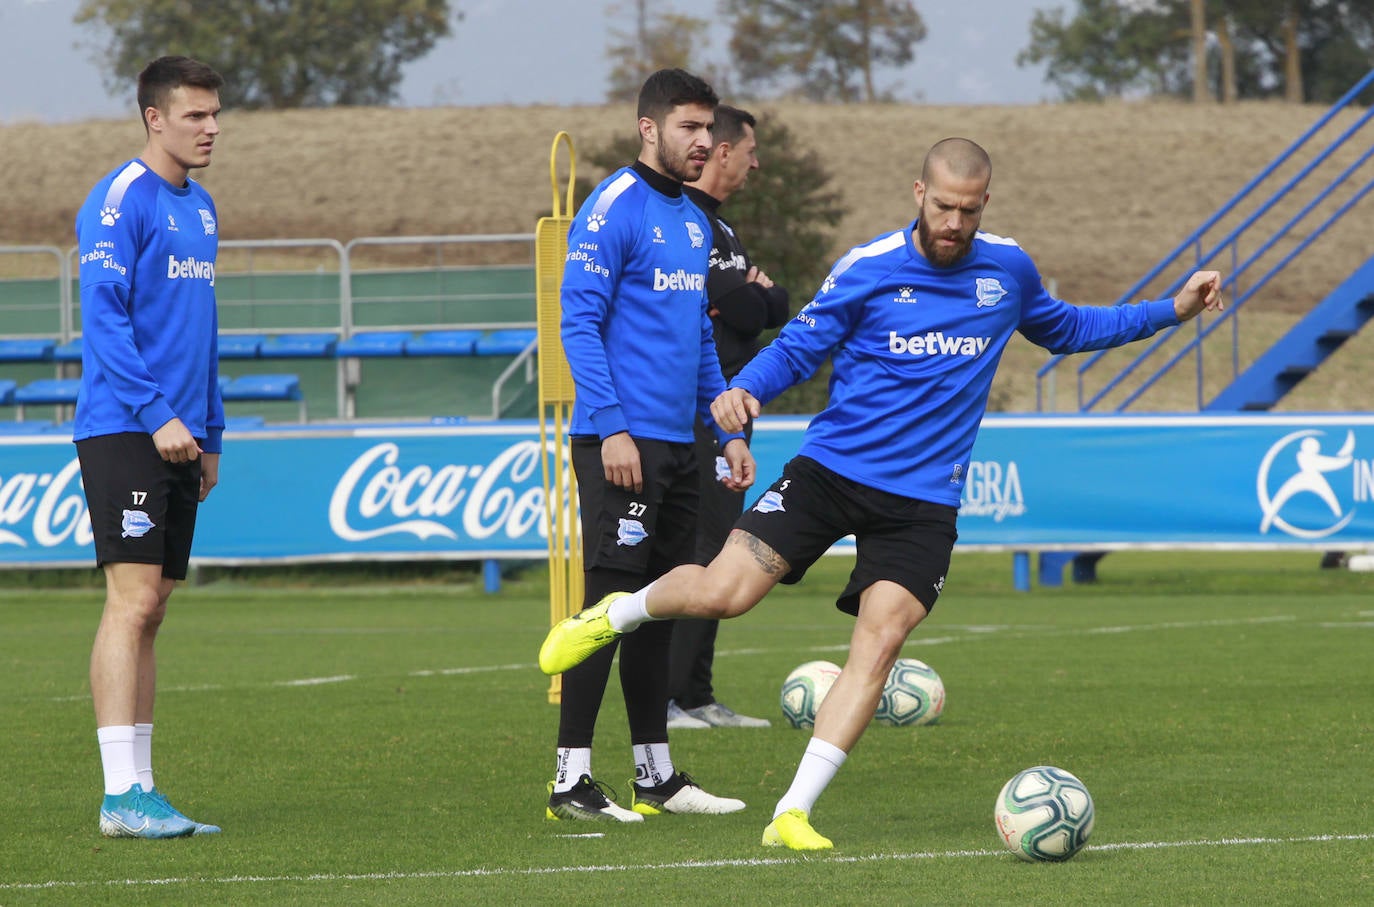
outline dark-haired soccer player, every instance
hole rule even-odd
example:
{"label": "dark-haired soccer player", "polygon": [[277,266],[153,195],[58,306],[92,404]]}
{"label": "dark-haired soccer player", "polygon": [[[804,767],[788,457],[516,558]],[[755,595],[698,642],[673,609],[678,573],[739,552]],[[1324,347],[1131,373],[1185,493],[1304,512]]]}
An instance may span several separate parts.
{"label": "dark-haired soccer player", "polygon": [[944,585],[956,532],[956,514],[974,443],[1000,355],[1014,330],[1054,352],[1074,352],[1122,345],[1221,306],[1219,273],[1196,271],[1175,298],[1114,307],[1078,307],[1048,295],[1034,264],[1013,240],[977,230],[987,201],[992,163],[984,150],[968,139],[948,138],[933,146],[914,185],[917,221],[856,248],[839,260],[812,301],[735,379],[711,409],[723,429],[738,429],[787,387],[810,376],[828,356],[833,362],[829,404],[808,426],[801,449],[779,478],[738,521],[723,551],[708,567],[682,566],[633,595],[614,595],[554,627],[540,651],[541,667],[552,673],[580,661],[608,642],[681,616],[727,618],[749,611],[777,582],[795,582],[835,541],[851,533],[857,537],[857,563],[836,605],[857,618],[846,663],[817,715],[814,732],[792,782],[763,833],[763,844],[803,850],[830,849],[832,842],[812,829],[809,812],[873,717],[886,677],[911,631],[929,614]]}
{"label": "dark-haired soccer player", "polygon": [[91,654],[90,676],[105,783],[99,827],[106,836],[156,838],[219,832],[218,827],[192,821],[175,809],[154,785],[151,755],[156,672],[154,643],[176,581],[186,578],[198,505],[217,483],[224,417],[217,377],[217,320],[214,279],[218,237],[216,210],[210,196],[188,173],[209,164],[218,128],[220,75],[202,62],[170,55],[150,62],[139,76],[137,99],[147,138],[140,157],[123,163],[93,187],[76,219],[83,334],[83,376],[76,409],[74,434],[91,521],[96,558],[106,578],[106,600]]}
{"label": "dark-haired soccer player", "polygon": [[[698,478],[693,450],[693,421],[725,387],[712,339],[705,289],[711,226],[701,211],[683,196],[682,182],[698,177],[710,149],[716,95],[706,82],[681,70],[660,70],[646,79],[638,100],[639,159],[604,179],[582,205],[571,228],[561,296],[561,336],[577,390],[570,429],[573,467],[578,480],[583,528],[586,602],[595,602],[611,592],[632,590],[693,558]],[[744,808],[743,801],[709,795],[672,763],[666,725],[669,624],[662,624],[620,645],[620,676],[629,723],[635,770],[630,810],[613,803],[591,771],[593,732],[616,649],[613,645],[564,673],[554,779],[549,785],[548,818],[634,821],[659,813],[728,813]],[[740,434],[718,433],[736,485],[752,482],[754,463]]]}
{"label": "dark-haired soccer player", "polygon": [[[716,108],[712,151],[699,178],[684,185],[688,197],[710,217],[712,244],[706,288],[716,347],[724,377],[731,378],[758,352],[761,331],[782,326],[788,318],[789,294],[753,262],[732,225],[720,214],[719,207],[744,186],[751,172],[759,167],[754,115],[724,103]],[[737,713],[716,698],[714,687],[714,653],[719,620],[687,619],[674,621],[670,656],[668,728],[767,727],[770,721]],[[695,562],[708,565],[721,548],[744,507],[744,492],[720,481],[729,472],[712,429],[698,419],[695,434],[700,490]],[[752,425],[745,425],[745,438],[750,441]]]}

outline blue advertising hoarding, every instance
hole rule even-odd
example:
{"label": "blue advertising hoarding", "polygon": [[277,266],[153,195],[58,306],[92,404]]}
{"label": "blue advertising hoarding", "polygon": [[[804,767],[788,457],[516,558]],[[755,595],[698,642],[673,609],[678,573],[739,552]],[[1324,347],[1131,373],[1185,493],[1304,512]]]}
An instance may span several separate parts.
{"label": "blue advertising hoarding", "polygon": [[[1374,546],[1374,417],[1348,414],[1299,415],[1079,417],[991,416],[984,421],[967,475],[959,522],[959,547],[1016,550],[1202,547],[1229,548],[1357,548]],[[539,428],[533,421],[452,426],[303,427],[227,434],[219,484],[201,510],[193,559],[201,564],[409,558],[545,558],[547,551]],[[0,436],[0,567],[86,565],[93,563],[90,528],[73,444],[63,436]],[[761,492],[800,444],[804,418],[763,418],[754,437]]]}

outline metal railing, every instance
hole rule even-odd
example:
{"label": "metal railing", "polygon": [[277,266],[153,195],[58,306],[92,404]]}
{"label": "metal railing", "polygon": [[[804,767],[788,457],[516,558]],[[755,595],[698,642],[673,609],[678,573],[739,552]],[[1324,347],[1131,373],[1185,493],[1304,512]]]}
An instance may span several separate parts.
{"label": "metal railing", "polygon": [[[1108,356],[1109,350],[1098,351],[1080,360],[1075,372],[1078,410],[1091,411],[1109,395],[1120,390],[1124,395],[1113,411],[1123,412],[1190,354],[1196,363],[1196,398],[1199,411],[1205,404],[1203,343],[1226,323],[1232,327],[1230,356],[1232,380],[1240,373],[1238,322],[1240,310],[1315,241],[1339,222],[1374,188],[1374,178],[1352,190],[1342,201],[1337,201],[1337,191],[1355,186],[1354,175],[1374,156],[1374,142],[1298,207],[1298,211],[1258,242],[1256,250],[1244,255],[1240,240],[1251,238],[1251,228],[1269,229],[1268,217],[1281,202],[1293,202],[1309,179],[1341,149],[1351,143],[1374,117],[1374,108],[1367,109],[1323,148],[1306,158],[1300,156],[1306,145],[1345,111],[1374,80],[1372,69],[1292,144],[1248,182],[1235,195],[1116,300],[1116,304],[1131,302],[1167,270],[1188,262],[1195,269],[1229,261],[1222,288],[1230,295],[1229,309],[1205,323],[1197,319],[1194,336],[1177,346],[1158,368],[1138,379],[1135,388],[1127,390],[1124,383],[1178,336],[1178,325],[1160,332],[1144,349],[1092,394],[1087,391],[1085,377]],[[1046,389],[1053,390],[1055,373],[1068,356],[1056,355],[1037,371],[1037,409],[1047,410]],[[1240,207],[1260,194],[1263,186],[1291,161],[1299,169],[1246,215]],[[1233,214],[1242,219],[1208,249],[1207,234]],[[1335,210],[1300,236],[1300,226],[1325,204],[1335,204]],[[1160,298],[1175,295],[1189,277],[1186,271],[1170,282]],[[1295,244],[1266,270],[1263,263],[1286,240]]]}

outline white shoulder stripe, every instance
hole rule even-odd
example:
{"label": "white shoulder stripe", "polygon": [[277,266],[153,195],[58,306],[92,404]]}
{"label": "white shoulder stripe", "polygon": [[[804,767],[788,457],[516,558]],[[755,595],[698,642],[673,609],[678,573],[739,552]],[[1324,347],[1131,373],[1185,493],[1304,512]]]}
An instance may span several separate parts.
{"label": "white shoulder stripe", "polygon": [[863,259],[882,255],[904,246],[906,239],[906,233],[903,229],[877,239],[865,245],[853,248],[837,262],[831,272],[831,278],[837,278],[857,262]]}
{"label": "white shoulder stripe", "polygon": [[104,202],[105,207],[118,207],[126,191],[132,183],[146,172],[146,167],[138,161],[133,161],[112,181]]}
{"label": "white shoulder stripe", "polygon": [[600,214],[604,215],[618,197],[634,184],[637,178],[632,172],[627,171],[607,186],[598,199],[591,213],[595,215]]}
{"label": "white shoulder stripe", "polygon": [[981,231],[976,232],[976,238],[980,239],[991,244],[1020,247],[1015,239]]}

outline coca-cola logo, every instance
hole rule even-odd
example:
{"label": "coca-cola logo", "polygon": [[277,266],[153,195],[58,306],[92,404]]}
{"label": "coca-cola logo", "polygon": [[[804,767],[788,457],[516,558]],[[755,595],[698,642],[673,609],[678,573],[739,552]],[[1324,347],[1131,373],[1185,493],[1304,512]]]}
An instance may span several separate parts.
{"label": "coca-cola logo", "polygon": [[[81,487],[79,461],[73,457],[58,473],[15,472],[7,477],[0,475],[0,545],[28,546],[28,537],[40,548],[53,548],[68,542],[82,546],[91,546],[93,538],[85,498]],[[8,527],[15,527],[24,533],[12,531]]]}
{"label": "coca-cola logo", "polygon": [[357,457],[342,474],[331,495],[329,507],[329,527],[341,540],[363,541],[393,534],[411,534],[423,540],[435,537],[485,539],[501,534],[515,540],[533,532],[546,539],[545,514],[546,500],[540,477],[540,443],[524,440],[511,445],[485,464],[406,464],[399,445],[393,442],[378,443]]}

